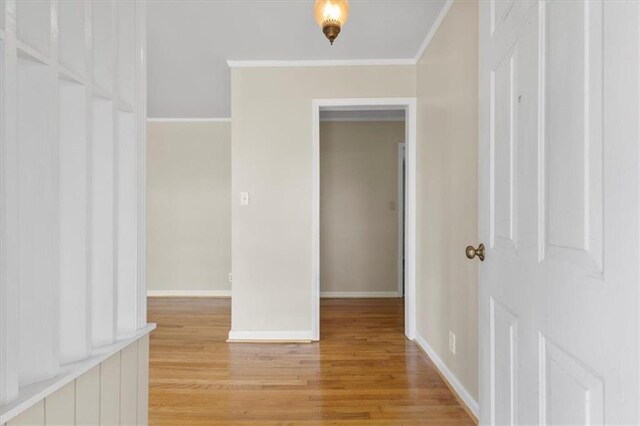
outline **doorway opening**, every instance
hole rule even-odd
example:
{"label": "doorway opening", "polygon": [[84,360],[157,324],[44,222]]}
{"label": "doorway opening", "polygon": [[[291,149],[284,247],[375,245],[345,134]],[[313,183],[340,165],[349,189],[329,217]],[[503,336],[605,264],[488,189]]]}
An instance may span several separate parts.
{"label": "doorway opening", "polygon": [[313,253],[312,320],[314,341],[320,339],[320,297],[404,298],[404,334],[411,340],[415,335],[415,98],[376,98],[372,99],[318,99],[313,101]]}

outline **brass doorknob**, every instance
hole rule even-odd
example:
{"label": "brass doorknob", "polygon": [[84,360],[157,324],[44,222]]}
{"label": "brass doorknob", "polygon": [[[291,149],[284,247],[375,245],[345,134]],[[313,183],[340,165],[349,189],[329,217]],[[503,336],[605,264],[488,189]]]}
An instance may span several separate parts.
{"label": "brass doorknob", "polygon": [[466,247],[465,254],[468,259],[472,259],[477,256],[478,257],[480,261],[484,261],[485,257],[485,248],[484,244],[481,243],[476,249],[472,246],[470,246]]}

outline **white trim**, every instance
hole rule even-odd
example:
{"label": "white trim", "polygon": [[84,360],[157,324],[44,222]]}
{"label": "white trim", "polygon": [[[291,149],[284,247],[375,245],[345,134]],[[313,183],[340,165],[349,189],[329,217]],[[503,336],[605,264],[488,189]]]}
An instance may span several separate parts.
{"label": "white trim", "polygon": [[320,292],[320,297],[323,298],[396,298],[400,297],[398,291],[338,291],[336,292]]}
{"label": "white trim", "polygon": [[147,297],[177,297],[210,298],[231,298],[231,290],[147,290]]}
{"label": "white trim", "polygon": [[320,118],[320,122],[404,122],[405,120],[404,118],[388,117],[377,117],[379,118],[373,117],[331,117],[327,118]]}
{"label": "white trim", "polygon": [[397,194],[397,224],[398,228],[397,243],[398,250],[397,251],[397,294],[401,297],[403,296],[404,270],[403,259],[404,261],[404,250],[400,250],[399,248],[404,246],[404,216],[403,214],[405,210],[404,201],[404,191],[405,187],[404,180],[405,148],[405,143],[398,143],[397,183],[398,187]]}
{"label": "white trim", "polygon": [[443,6],[438,16],[432,25],[416,55],[413,60],[416,65],[421,58],[443,21],[450,9],[454,1],[455,0],[448,0]]}
{"label": "white trim", "polygon": [[195,117],[191,118],[183,118],[161,117],[155,117],[151,118],[147,118],[147,122],[231,122],[231,118],[208,118],[204,117],[200,118]]}
{"label": "white trim", "polygon": [[313,340],[312,331],[232,331],[229,332],[228,338],[228,342],[250,342],[254,341],[275,342],[309,342]]}
{"label": "white trim", "polygon": [[471,395],[454,374],[450,371],[446,365],[424,338],[418,334],[416,334],[415,341],[431,360],[451,386],[470,411],[477,419],[479,416],[479,404]]}
{"label": "white trim", "polygon": [[416,322],[416,297],[415,293],[416,283],[415,267],[416,257],[415,235],[416,231],[416,152],[417,137],[416,131],[416,98],[339,98],[335,99],[312,99],[312,240],[312,310],[311,315],[313,340],[319,340],[320,334],[320,234],[320,184],[319,169],[320,153],[319,149],[320,143],[320,108],[332,109],[336,108],[356,110],[400,107],[406,111],[405,132],[406,175],[405,244],[405,335],[411,340],[415,338]]}
{"label": "white trim", "polygon": [[111,345],[100,347],[94,350],[90,357],[78,362],[62,366],[58,375],[50,380],[43,381],[27,386],[21,388],[19,397],[9,404],[0,407],[0,424],[4,424],[63,387],[91,369],[136,341],[147,335],[156,328],[156,324],[150,323],[136,332],[130,337],[117,341]]}
{"label": "white trim", "polygon": [[357,60],[227,60],[227,65],[231,68],[262,68],[285,67],[325,67],[348,66],[388,66],[411,65],[415,65],[415,59],[361,59]]}
{"label": "white trim", "polygon": [[414,58],[377,59],[357,59],[335,60],[324,60],[320,59],[316,60],[226,60],[228,68],[268,68],[291,67],[326,67],[349,66],[393,66],[414,65],[418,62],[445,18],[452,5],[455,0],[447,0],[436,18]]}

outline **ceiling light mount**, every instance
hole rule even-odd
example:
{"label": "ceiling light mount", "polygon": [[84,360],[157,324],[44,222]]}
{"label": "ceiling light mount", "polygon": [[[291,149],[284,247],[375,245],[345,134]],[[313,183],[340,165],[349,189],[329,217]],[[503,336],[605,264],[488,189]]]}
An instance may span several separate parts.
{"label": "ceiling light mount", "polygon": [[322,28],[323,32],[332,45],[339,34],[349,15],[349,7],[348,0],[315,0],[314,9],[314,16],[319,26]]}

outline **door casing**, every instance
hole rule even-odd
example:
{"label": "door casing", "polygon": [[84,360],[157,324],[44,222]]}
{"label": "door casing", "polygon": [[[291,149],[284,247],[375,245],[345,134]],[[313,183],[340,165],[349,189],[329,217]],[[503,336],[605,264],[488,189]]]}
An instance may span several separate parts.
{"label": "door casing", "polygon": [[405,149],[406,161],[405,182],[405,291],[405,335],[412,341],[415,337],[416,298],[415,294],[416,280],[416,168],[416,111],[417,105],[416,98],[345,98],[341,99],[312,99],[312,259],[312,338],[316,341],[320,339],[320,173],[320,110],[348,111],[359,110],[385,110],[394,109],[405,110]]}

